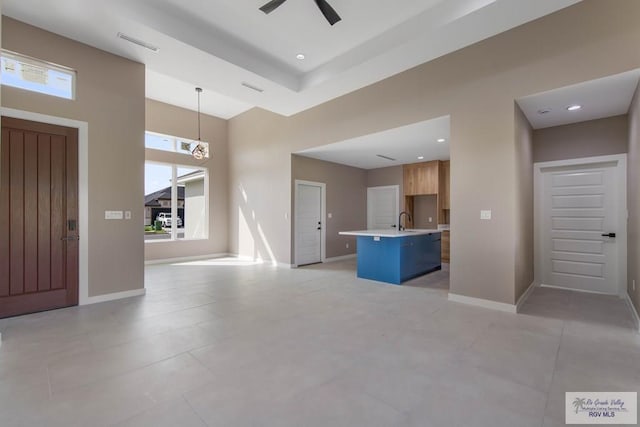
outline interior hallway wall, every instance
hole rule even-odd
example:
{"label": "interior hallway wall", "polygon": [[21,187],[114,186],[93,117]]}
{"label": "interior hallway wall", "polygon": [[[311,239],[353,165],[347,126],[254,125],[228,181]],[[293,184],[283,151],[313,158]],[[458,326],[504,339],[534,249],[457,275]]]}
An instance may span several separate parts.
{"label": "interior hallway wall", "polygon": [[514,103],[515,139],[515,162],[517,169],[516,229],[515,240],[515,293],[514,298],[516,303],[534,281],[534,211],[533,188],[533,128],[518,105]]}
{"label": "interior hallway wall", "polygon": [[[209,176],[209,238],[196,240],[156,241],[145,244],[145,261],[153,260],[224,254],[228,253],[228,152],[227,121],[210,115],[201,114],[201,128],[202,140],[209,143],[210,159],[199,160],[181,154],[147,149],[147,160],[208,168]],[[196,140],[198,136],[197,121],[197,112],[174,106],[153,100],[146,99],[146,130],[162,134]]]}
{"label": "interior hallway wall", "polygon": [[[627,264],[628,280],[628,292],[637,312],[640,312],[640,85],[636,90],[631,105],[628,116],[628,152],[627,179],[628,233],[628,260]],[[635,291],[633,288],[633,279],[636,283]]]}
{"label": "interior hallway wall", "polygon": [[[89,297],[144,288],[144,247],[143,234],[144,208],[142,203],[144,190],[145,66],[6,17],[2,17],[2,48],[77,70],[76,100],[69,100],[2,86],[2,106],[37,113],[87,122],[89,135],[88,160],[89,228],[88,249]],[[104,210],[132,210],[132,220],[109,221],[104,219]]]}
{"label": "interior hallway wall", "polygon": [[[519,194],[513,101],[524,96],[626,71],[640,67],[640,51],[637,47],[640,34],[637,18],[640,14],[640,1],[620,0],[613,6],[610,2],[585,1],[300,113],[287,118],[255,108],[229,121],[231,195],[230,214],[234,215],[248,203],[261,222],[264,241],[268,241],[274,258],[283,263],[291,260],[291,222],[286,217],[291,210],[291,176],[290,153],[446,115],[451,115],[451,228],[457,233],[451,243],[450,291],[456,294],[510,304],[516,303],[516,261],[514,251],[520,222],[518,218]],[[237,220],[231,217],[231,249],[244,253],[240,243],[243,239]],[[481,209],[493,209],[492,221],[481,221],[479,215]],[[608,53],[606,61],[593,61],[604,53]]]}
{"label": "interior hallway wall", "polygon": [[[362,169],[296,155],[291,155],[292,185],[292,223],[295,228],[295,179],[326,183],[326,207],[327,217],[323,221],[326,228],[326,257],[331,258],[354,254],[356,249],[356,240],[354,236],[340,236],[339,231],[367,229],[366,185],[367,179],[367,171]],[[292,239],[292,254],[295,254],[295,239]],[[332,213],[332,218],[328,218],[328,213]]]}

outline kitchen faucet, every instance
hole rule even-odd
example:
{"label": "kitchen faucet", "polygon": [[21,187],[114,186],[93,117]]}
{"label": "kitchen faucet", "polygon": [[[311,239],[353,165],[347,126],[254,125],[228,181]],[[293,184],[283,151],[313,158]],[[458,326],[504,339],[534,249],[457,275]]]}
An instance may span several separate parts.
{"label": "kitchen faucet", "polygon": [[409,221],[412,221],[411,216],[408,212],[404,211],[403,211],[399,214],[398,221],[398,227],[399,231],[405,230],[406,228],[407,227],[403,227],[401,221],[402,215],[406,215]]}

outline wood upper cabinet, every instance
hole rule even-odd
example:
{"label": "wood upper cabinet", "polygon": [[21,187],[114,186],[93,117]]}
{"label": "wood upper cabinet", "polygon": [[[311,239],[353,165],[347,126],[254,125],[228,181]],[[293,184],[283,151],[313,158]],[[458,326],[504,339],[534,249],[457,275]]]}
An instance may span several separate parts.
{"label": "wood upper cabinet", "polygon": [[438,194],[439,186],[439,161],[433,161],[429,162],[417,163],[404,165],[403,169],[404,177],[404,194],[408,196],[415,195],[419,195]]}

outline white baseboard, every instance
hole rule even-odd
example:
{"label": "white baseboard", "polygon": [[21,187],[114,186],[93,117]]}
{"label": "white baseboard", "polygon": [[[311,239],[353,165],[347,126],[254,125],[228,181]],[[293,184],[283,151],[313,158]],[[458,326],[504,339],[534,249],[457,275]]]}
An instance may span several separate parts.
{"label": "white baseboard", "polygon": [[203,260],[209,259],[226,257],[231,255],[227,253],[216,253],[218,254],[198,255],[200,256],[182,257],[162,259],[145,260],[145,265],[152,265],[173,263],[182,262],[198,261]]}
{"label": "white baseboard", "polygon": [[631,300],[630,296],[626,292],[625,294],[625,298],[624,298],[628,305],[631,311],[634,318],[635,326],[638,331],[640,331],[640,317],[634,305]]}
{"label": "white baseboard", "polygon": [[537,281],[533,281],[527,289],[520,297],[516,303],[516,312],[520,312],[521,308],[524,304],[528,298],[535,289],[537,285]]}
{"label": "white baseboard", "polygon": [[138,289],[101,295],[91,297],[87,297],[85,300],[81,301],[79,305],[87,305],[105,302],[121,299],[139,296],[145,295],[147,289],[141,288],[143,289]]}
{"label": "white baseboard", "polygon": [[450,292],[448,295],[448,300],[454,302],[477,306],[479,307],[517,314],[517,309],[516,305],[504,303],[483,299],[471,297],[455,294]]}
{"label": "white baseboard", "polygon": [[586,293],[600,295],[618,295],[616,294],[610,294],[602,292],[572,288],[553,285],[543,284],[539,284],[540,287],[556,289]]}
{"label": "white baseboard", "polygon": [[330,263],[343,261],[357,258],[357,254],[353,253],[355,254],[351,254],[340,256],[327,258],[322,262],[326,263]]}

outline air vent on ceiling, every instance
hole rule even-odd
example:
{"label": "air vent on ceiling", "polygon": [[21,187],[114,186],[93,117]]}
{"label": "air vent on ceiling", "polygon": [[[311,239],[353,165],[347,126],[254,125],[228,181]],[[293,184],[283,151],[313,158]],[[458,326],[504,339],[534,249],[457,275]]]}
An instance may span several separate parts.
{"label": "air vent on ceiling", "polygon": [[386,156],[385,155],[377,154],[376,156],[384,159],[392,161],[396,161],[396,159]]}
{"label": "air vent on ceiling", "polygon": [[258,87],[250,84],[246,82],[241,82],[242,86],[246,87],[253,90],[261,93],[264,92],[264,89]]}
{"label": "air vent on ceiling", "polygon": [[143,41],[127,35],[123,33],[120,32],[116,35],[120,38],[127,41],[150,50],[155,53],[158,53],[160,49],[157,47]]}

